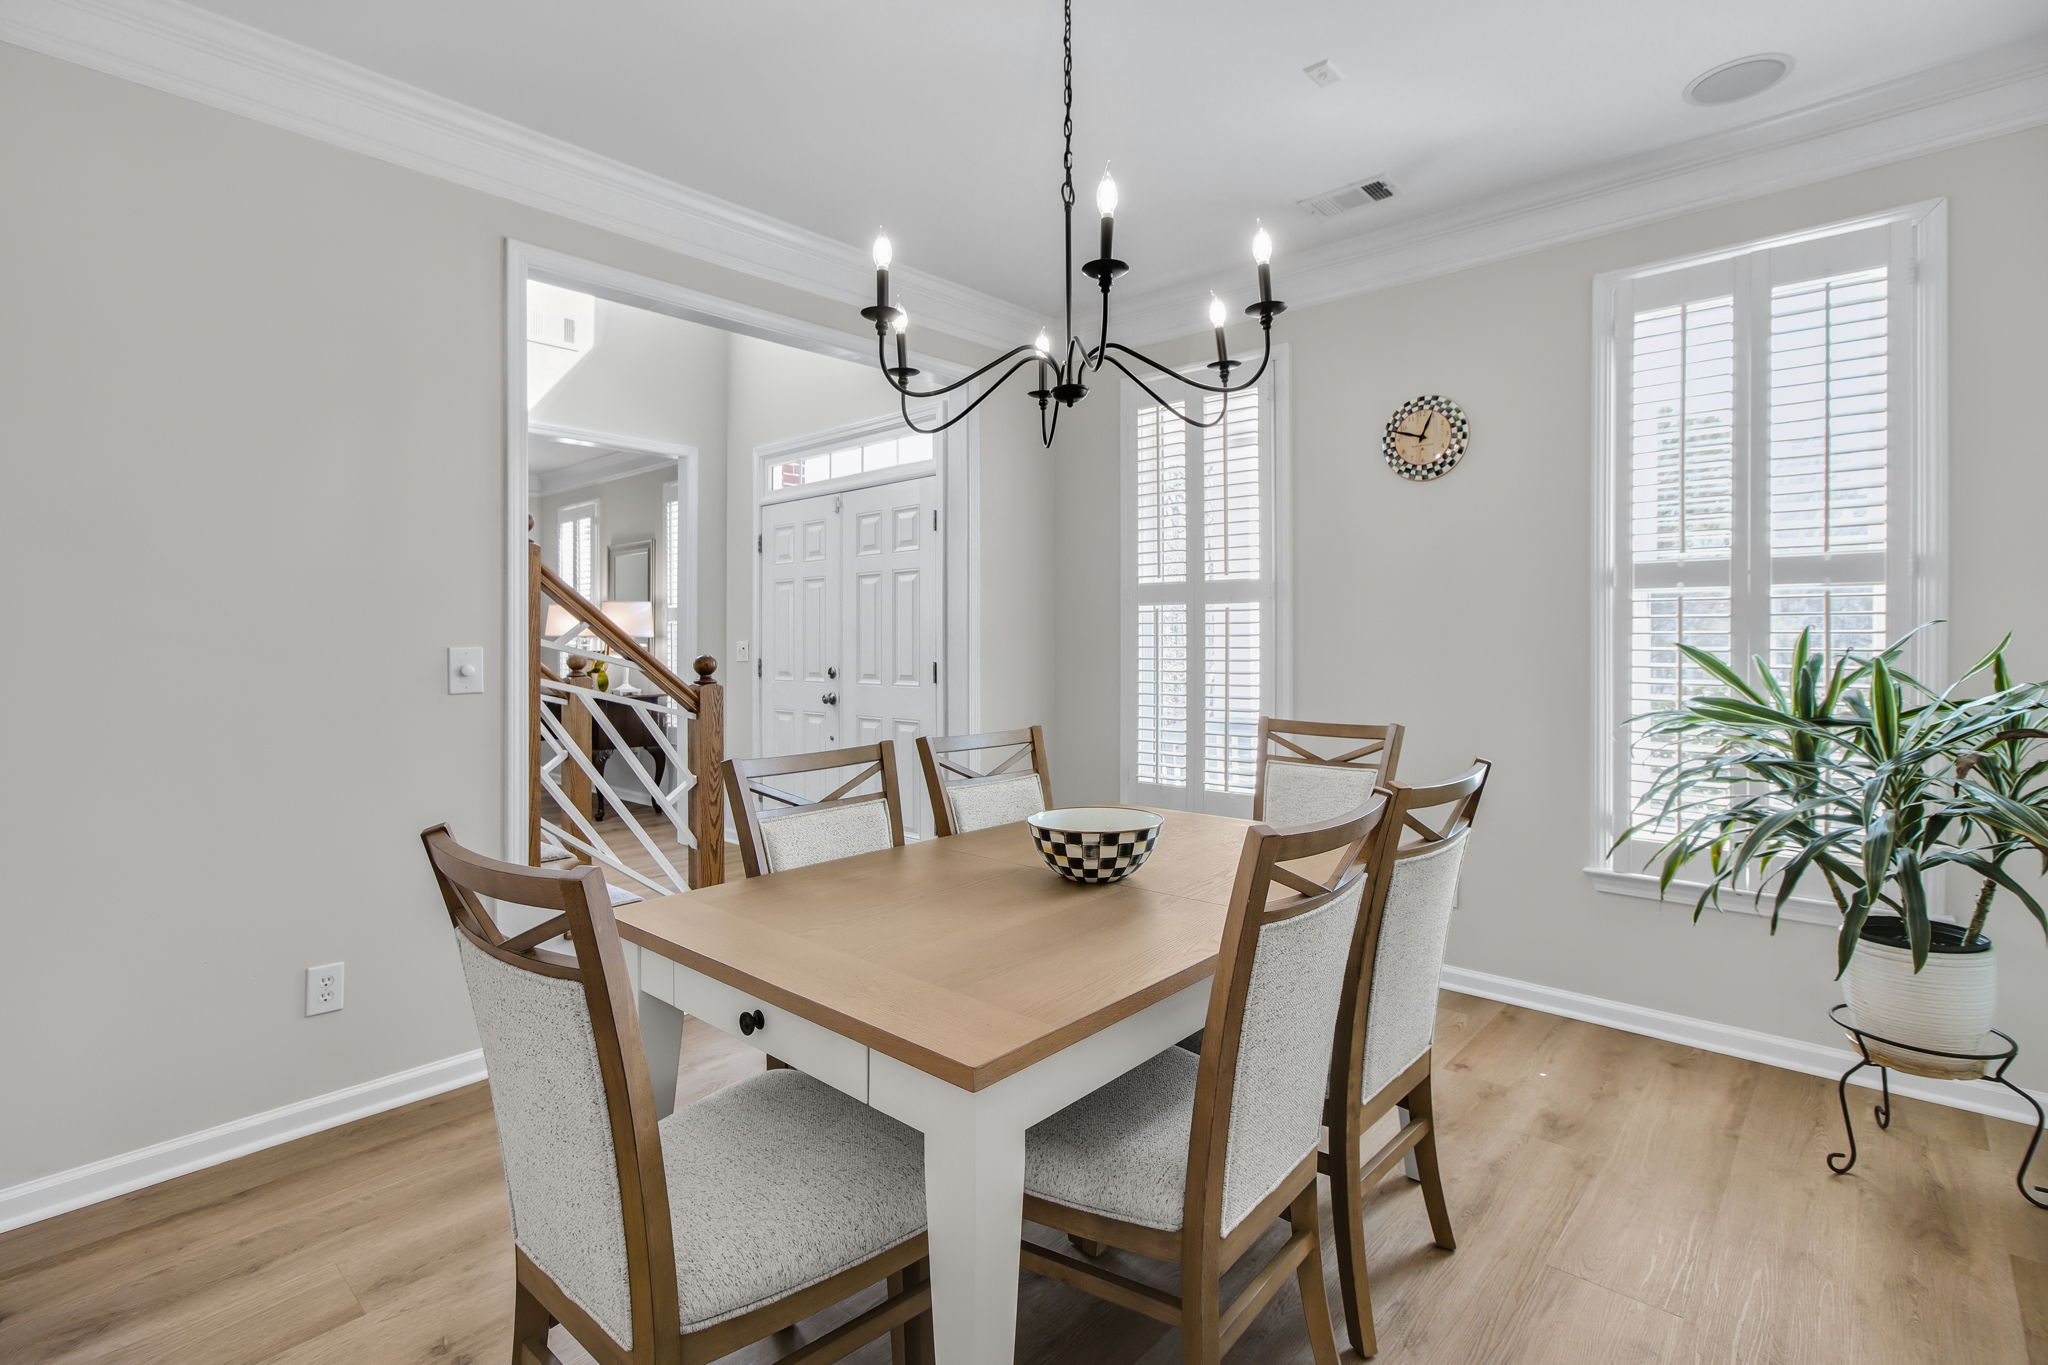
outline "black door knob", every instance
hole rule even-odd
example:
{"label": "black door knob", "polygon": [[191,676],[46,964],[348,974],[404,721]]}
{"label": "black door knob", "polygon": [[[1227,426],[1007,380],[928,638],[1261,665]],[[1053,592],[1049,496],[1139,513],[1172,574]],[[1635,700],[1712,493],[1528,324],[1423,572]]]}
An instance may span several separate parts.
{"label": "black door knob", "polygon": [[742,1012],[739,1017],[739,1024],[743,1035],[748,1036],[758,1030],[765,1029],[765,1018],[762,1010],[757,1009],[747,1012]]}
{"label": "black door knob", "polygon": [[839,699],[836,692],[827,692],[821,696],[821,704],[829,706],[837,704]]}

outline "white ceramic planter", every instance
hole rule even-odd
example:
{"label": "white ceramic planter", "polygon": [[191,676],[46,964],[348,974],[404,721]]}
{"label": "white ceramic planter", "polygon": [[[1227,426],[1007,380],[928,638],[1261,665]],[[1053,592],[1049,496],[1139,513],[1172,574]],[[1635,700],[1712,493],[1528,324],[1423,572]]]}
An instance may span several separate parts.
{"label": "white ceramic planter", "polygon": [[[1948,1052],[1978,1051],[1993,1022],[1996,999],[1996,949],[1973,953],[1930,953],[1924,968],[1915,974],[1909,949],[1866,939],[1858,943],[1843,979],[1844,995],[1859,1026],[1898,1041]],[[1943,1064],[1940,1060],[1901,1053],[1887,1058],[1872,1044],[1874,1059],[1918,1072],[1957,1075],[1980,1075],[1982,1066],[1970,1063]]]}

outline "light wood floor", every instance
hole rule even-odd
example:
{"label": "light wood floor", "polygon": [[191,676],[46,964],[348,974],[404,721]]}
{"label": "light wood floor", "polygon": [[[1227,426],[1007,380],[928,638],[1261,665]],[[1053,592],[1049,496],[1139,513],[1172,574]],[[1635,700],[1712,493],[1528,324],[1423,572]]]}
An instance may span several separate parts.
{"label": "light wood floor", "polygon": [[[1850,1177],[1830,1177],[1822,1163],[1840,1135],[1832,1083],[1448,993],[1441,1002],[1438,1102],[1449,1194],[1461,1249],[1450,1255],[1430,1247],[1419,1193],[1397,1174],[1378,1193],[1370,1237],[1383,1361],[1407,1365],[1592,1365],[1657,1362],[2048,1364],[2048,1214],[2026,1207],[2011,1184],[2024,1133],[2015,1125],[1902,1099],[1889,1134],[1863,1121],[1863,1161]],[[413,1365],[506,1360],[511,1258],[497,1151],[486,1094],[478,1085],[0,1237],[0,1361],[197,1365]],[[1180,1359],[1177,1333],[1028,1275],[1023,1280],[1020,1361],[1168,1365]],[[757,1055],[693,1022],[685,1044],[685,1094],[702,1094],[759,1068]],[[1229,1357],[1238,1362],[1307,1362],[1298,1299],[1290,1285]],[[1165,1282],[1148,1264],[1112,1252],[1124,1273]],[[556,1349],[566,1362],[586,1359],[557,1331]],[[866,1365],[888,1361],[879,1343],[855,1357]]]}

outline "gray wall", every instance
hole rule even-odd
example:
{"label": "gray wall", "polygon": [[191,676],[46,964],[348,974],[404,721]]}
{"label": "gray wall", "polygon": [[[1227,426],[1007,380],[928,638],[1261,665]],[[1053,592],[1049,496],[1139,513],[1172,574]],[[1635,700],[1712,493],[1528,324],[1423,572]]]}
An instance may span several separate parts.
{"label": "gray wall", "polygon": [[[505,703],[503,272],[507,236],[842,330],[849,309],[0,43],[0,312],[36,325],[0,328],[9,484],[0,504],[0,569],[14,585],[50,584],[50,565],[65,565],[61,608],[37,616],[35,655],[0,671],[12,780],[0,785],[8,867],[0,980],[0,1188],[444,1058],[476,1046],[449,938],[415,835],[439,820],[486,849],[500,846]],[[988,562],[987,612],[1042,637],[1046,602],[1030,553],[1006,525],[1007,556]],[[347,1009],[303,1019],[303,968],[339,959],[349,964]],[[444,648],[486,645],[488,696],[445,695]],[[992,423],[983,458],[1017,480],[1043,479],[1044,464]],[[1008,681],[1036,715],[1051,711],[1049,669]],[[972,361],[978,349],[927,337],[939,352]],[[121,800],[108,800],[105,773],[124,774]],[[113,648],[115,667],[71,669]]]}
{"label": "gray wall", "polygon": [[[1464,967],[1821,1043],[1840,1043],[1821,1018],[1836,993],[1832,928],[1788,924],[1773,942],[1754,916],[1728,913],[1691,925],[1687,908],[1596,893],[1580,871],[1589,841],[1591,770],[1591,281],[1595,274],[1771,236],[1943,195],[1950,199],[1952,657],[1959,668],[2014,629],[2014,664],[2026,677],[2048,677],[2048,543],[2039,532],[2048,479],[2038,412],[2048,299],[2048,130],[2037,130],[1287,315],[1279,326],[1292,351],[1294,712],[1304,718],[1398,720],[1410,727],[1402,765],[1413,781],[1450,772],[1480,754],[1497,762],[1450,947],[1450,961]],[[1065,784],[1089,795],[1115,790],[1118,641],[1115,592],[1117,525],[1109,501],[1068,495],[1060,501],[1058,769]],[[1473,449],[1457,472],[1433,484],[1408,484],[1383,467],[1381,425],[1402,400],[1432,391],[1456,398],[1473,419]],[[2021,1038],[2048,1041],[2048,955],[2040,929],[2009,900],[1991,924],[2001,952],[2001,1027]],[[1081,489],[1114,458],[1115,424],[1099,413],[1093,428],[1058,453],[1063,490]],[[2048,1081],[2048,1047],[2033,1047],[2021,1074],[2037,1087]],[[1195,360],[1207,338],[1183,343]]]}

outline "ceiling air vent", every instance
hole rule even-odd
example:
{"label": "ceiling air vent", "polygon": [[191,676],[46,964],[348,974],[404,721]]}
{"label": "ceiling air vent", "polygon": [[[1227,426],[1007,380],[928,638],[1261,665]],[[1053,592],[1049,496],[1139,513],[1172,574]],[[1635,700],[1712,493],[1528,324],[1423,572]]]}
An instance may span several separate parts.
{"label": "ceiling air vent", "polygon": [[1350,182],[1334,190],[1298,201],[1299,206],[1318,216],[1333,217],[1371,203],[1383,202],[1395,196],[1395,189],[1382,177],[1367,180]]}

